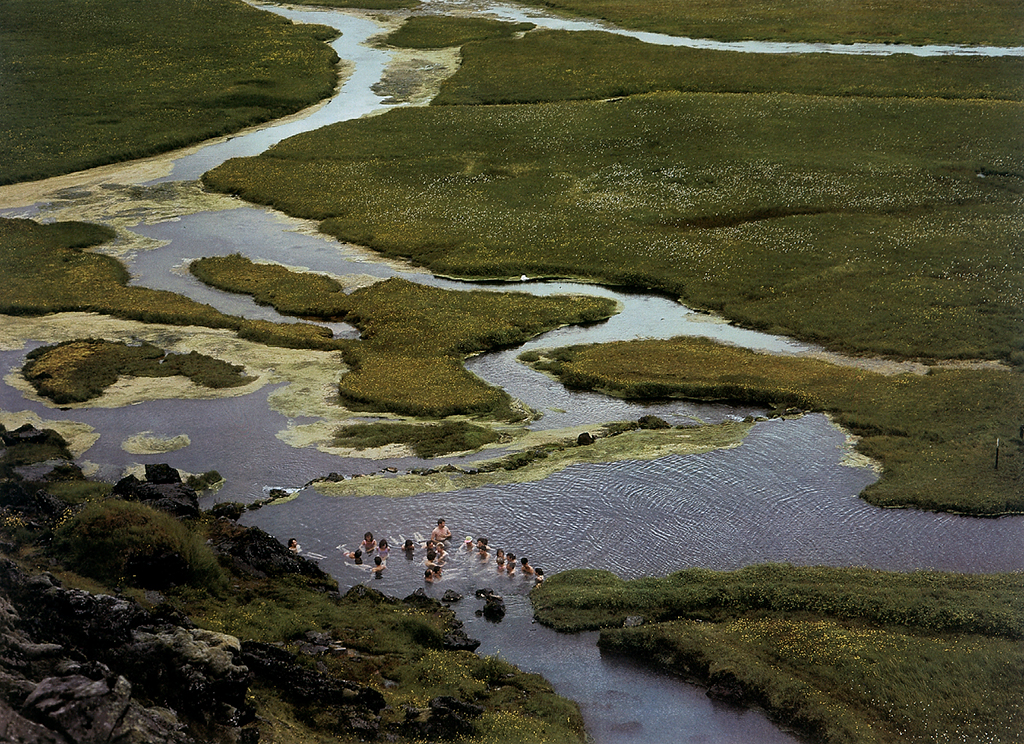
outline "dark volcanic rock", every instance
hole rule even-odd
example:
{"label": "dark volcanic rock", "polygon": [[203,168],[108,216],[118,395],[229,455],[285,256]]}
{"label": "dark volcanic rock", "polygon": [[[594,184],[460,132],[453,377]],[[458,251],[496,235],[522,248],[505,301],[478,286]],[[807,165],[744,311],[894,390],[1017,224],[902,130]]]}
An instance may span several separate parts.
{"label": "dark volcanic rock", "polygon": [[[179,481],[175,483],[142,481],[132,474],[116,482],[110,495],[123,500],[138,501],[167,512],[178,518],[194,518],[200,515],[197,492]],[[161,477],[168,477],[164,473]]]}
{"label": "dark volcanic rock", "polygon": [[253,718],[245,699],[252,673],[239,662],[240,645],[234,637],[197,629],[174,612],[149,612],[131,600],[65,588],[49,574],[27,576],[11,561],[0,559],[0,697],[9,707],[0,707],[0,741],[106,742],[187,744],[197,740],[187,730],[197,725],[205,742],[233,742],[239,739],[239,727]]}
{"label": "dark volcanic rock", "polygon": [[211,535],[213,549],[222,555],[229,557],[234,561],[236,568],[242,572],[261,578],[289,574],[297,574],[321,581],[336,588],[336,582],[314,562],[301,556],[296,555],[278,540],[257,527],[245,527],[223,520],[218,523],[216,532]]}

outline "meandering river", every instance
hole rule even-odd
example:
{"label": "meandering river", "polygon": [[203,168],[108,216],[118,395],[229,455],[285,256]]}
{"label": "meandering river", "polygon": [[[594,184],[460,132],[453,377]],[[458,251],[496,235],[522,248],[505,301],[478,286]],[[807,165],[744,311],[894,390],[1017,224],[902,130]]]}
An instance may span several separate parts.
{"label": "meandering river", "polygon": [[[438,517],[445,517],[457,536],[488,536],[493,546],[513,551],[549,572],[576,567],[609,569],[628,579],[695,566],[728,569],[765,561],[977,572],[1024,570],[1024,518],[977,519],[870,507],[856,496],[877,477],[871,469],[849,465],[849,439],[821,415],[757,423],[739,447],[698,455],[675,455],[655,460],[576,465],[538,482],[402,497],[333,498],[306,488],[288,502],[245,514],[244,520],[284,539],[297,537],[305,554],[319,560],[346,588],[371,576],[341,556],[369,530],[393,543],[426,535]],[[176,159],[169,175],[142,184],[78,188],[0,214],[48,219],[85,218],[117,225],[123,233],[118,245],[136,284],[179,292],[233,314],[283,321],[273,310],[199,284],[181,267],[191,258],[232,253],[362,280],[395,276],[461,291],[475,285],[445,280],[325,239],[306,223],[219,197],[197,207],[195,178],[229,157],[253,155],[292,134],[383,109],[382,98],[371,90],[389,64],[390,52],[363,44],[382,28],[369,18],[344,12],[265,6],[296,21],[323,23],[343,31],[334,48],[354,69],[332,102],[289,122],[218,142]],[[436,597],[449,587],[468,596],[454,607],[487,652],[548,677],[559,692],[581,703],[589,733],[598,744],[667,741],[718,743],[794,741],[759,714],[712,703],[697,689],[597,652],[594,635],[562,636],[532,623],[527,595],[531,581],[501,575],[469,554],[455,552],[443,582],[427,588]],[[299,488],[310,480],[334,471],[348,476],[432,465],[410,457],[381,461],[327,454],[312,447],[293,447],[284,433],[317,417],[280,414],[270,402],[281,386],[267,385],[245,395],[208,400],[154,400],[117,408],[56,409],[8,384],[0,386],[0,411],[87,424],[100,436],[81,458],[110,480],[137,463],[168,462],[189,473],[217,469],[228,478],[225,487],[203,505],[226,500],[253,502],[272,488]],[[514,360],[521,349],[476,357],[469,367],[544,414],[532,428],[587,427],[654,413],[674,423],[736,421],[759,411],[680,402],[639,404],[568,390]],[[536,293],[585,292],[616,298],[623,311],[608,322],[587,328],[563,328],[532,341],[527,348],[628,338],[703,335],[773,353],[815,353],[804,344],[736,328],[660,297],[618,293],[596,286],[524,281],[509,288]],[[994,53],[985,49],[877,46],[866,48],[744,44],[743,51],[877,53]],[[421,564],[398,553],[372,585],[401,597],[423,585]],[[493,4],[474,8],[502,18],[567,29],[609,29],[591,22],[549,18],[537,11]],[[499,625],[479,619],[472,591],[485,585],[505,595],[509,613]],[[131,454],[123,443],[139,433],[166,440],[187,434],[189,446],[163,454]],[[40,340],[29,338],[24,347],[0,352],[0,371],[13,376]],[[161,208],[130,213],[123,195],[128,188]],[[721,47],[711,42],[629,33],[647,42]],[[339,323],[331,328],[338,335],[355,335],[354,329]],[[1022,49],[994,51],[1018,56]]]}

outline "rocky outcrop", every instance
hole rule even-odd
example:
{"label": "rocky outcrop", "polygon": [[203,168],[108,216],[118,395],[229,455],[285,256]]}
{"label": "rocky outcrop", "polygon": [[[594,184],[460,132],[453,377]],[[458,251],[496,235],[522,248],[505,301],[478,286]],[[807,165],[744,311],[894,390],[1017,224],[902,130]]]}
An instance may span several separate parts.
{"label": "rocky outcrop", "polygon": [[138,501],[171,514],[178,518],[194,518],[199,516],[200,512],[197,492],[182,482],[178,471],[167,465],[146,465],[146,480],[141,480],[133,475],[126,476],[116,483],[111,492],[112,496],[123,500]]}
{"label": "rocky outcrop", "polygon": [[198,629],[174,611],[150,612],[131,600],[65,588],[49,574],[26,575],[11,561],[0,558],[0,701],[0,740],[15,742],[184,744],[201,741],[229,744],[256,740],[255,729],[244,733],[242,728],[254,718],[245,699],[252,674],[240,661],[241,651],[237,638]]}
{"label": "rocky outcrop", "polygon": [[332,587],[336,590],[337,582],[315,562],[295,554],[279,541],[259,528],[240,526],[227,519],[221,519],[210,532],[211,547],[218,553],[233,562],[235,569],[241,573],[259,578],[274,577],[290,574],[297,574],[323,583],[325,587]]}

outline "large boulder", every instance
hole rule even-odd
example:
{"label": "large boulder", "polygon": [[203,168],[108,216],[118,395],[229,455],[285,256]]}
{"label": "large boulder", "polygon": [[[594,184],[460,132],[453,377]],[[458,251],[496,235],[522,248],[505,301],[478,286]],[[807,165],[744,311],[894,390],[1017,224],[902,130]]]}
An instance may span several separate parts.
{"label": "large boulder", "polygon": [[231,559],[238,571],[260,578],[279,576],[286,574],[298,574],[321,582],[327,587],[336,588],[337,582],[315,562],[295,554],[274,537],[257,527],[244,527],[222,518],[210,533],[211,547],[218,553]]}
{"label": "large boulder", "polygon": [[[147,465],[147,480],[141,480],[133,475],[126,476],[116,483],[110,492],[113,497],[129,501],[138,501],[171,514],[178,518],[194,518],[200,515],[198,496],[197,491],[182,483],[176,470],[167,466],[151,466]],[[151,474],[156,480],[149,479]]]}

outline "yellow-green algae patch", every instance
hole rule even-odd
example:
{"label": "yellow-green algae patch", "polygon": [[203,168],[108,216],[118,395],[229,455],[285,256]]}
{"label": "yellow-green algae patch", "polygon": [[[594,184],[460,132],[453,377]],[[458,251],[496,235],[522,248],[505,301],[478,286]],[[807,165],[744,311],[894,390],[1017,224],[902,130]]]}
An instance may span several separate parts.
{"label": "yellow-green algae patch", "polygon": [[[677,429],[655,430],[637,430],[609,437],[599,437],[593,445],[577,446],[575,438],[585,427],[555,431],[529,432],[516,439],[512,447],[491,444],[488,449],[503,447],[502,454],[557,443],[564,444],[564,449],[551,449],[545,457],[513,470],[498,470],[491,472],[436,472],[422,475],[370,476],[338,482],[319,482],[314,487],[319,491],[330,496],[408,496],[431,492],[447,492],[484,486],[539,481],[576,463],[596,463],[629,460],[653,460],[672,454],[701,454],[718,449],[727,449],[739,446],[754,424],[750,422],[729,422],[721,424]],[[445,465],[445,458],[438,458],[437,467]],[[483,462],[475,462],[468,467],[479,468]]]}
{"label": "yellow-green algae patch", "polygon": [[80,457],[86,451],[100,438],[100,434],[90,425],[80,422],[44,419],[35,413],[30,411],[11,412],[0,410],[0,424],[9,430],[14,430],[28,423],[37,429],[51,429],[57,432],[66,442],[68,451],[76,458]]}
{"label": "yellow-green algae patch", "polygon": [[172,437],[164,437],[154,436],[149,430],[131,436],[125,439],[121,446],[123,450],[131,454],[157,454],[175,451],[188,447],[192,442],[186,433]]}
{"label": "yellow-green algae patch", "polygon": [[[285,382],[301,386],[303,396],[312,388],[323,390],[328,378],[334,381],[345,368],[337,352],[271,347],[237,338],[232,330],[200,327],[149,324],[90,313],[63,313],[39,317],[7,316],[0,328],[0,349],[13,350],[23,348],[26,338],[53,344],[81,338],[100,338],[128,343],[147,341],[173,353],[198,352],[242,367],[253,380],[244,386],[216,389],[200,386],[183,377],[163,378],[157,386],[148,379],[125,378],[113,385],[100,397],[85,403],[61,407],[91,407],[114,408],[149,400],[176,398],[185,399],[212,399],[241,396],[257,391],[265,385]],[[5,381],[31,399],[52,405],[36,395],[30,384],[16,371],[5,376]],[[315,415],[308,404],[290,415]],[[282,394],[274,398],[279,401],[290,397]]]}

